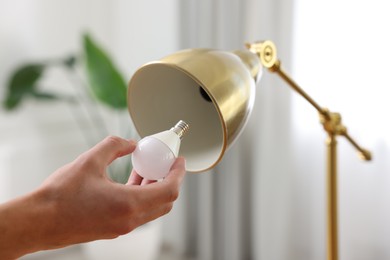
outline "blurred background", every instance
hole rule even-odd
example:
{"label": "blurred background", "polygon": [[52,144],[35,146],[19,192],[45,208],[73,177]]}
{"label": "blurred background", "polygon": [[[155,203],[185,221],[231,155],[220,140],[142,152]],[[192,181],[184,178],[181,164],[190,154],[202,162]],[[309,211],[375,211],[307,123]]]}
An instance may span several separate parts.
{"label": "blurred background", "polygon": [[[341,113],[351,135],[373,152],[373,162],[359,161],[354,150],[344,139],[339,138],[339,236],[340,260],[377,260],[390,259],[390,153],[389,92],[390,80],[387,76],[390,40],[388,31],[390,3],[380,0],[327,0],[141,0],[67,0],[0,0],[0,100],[6,98],[6,87],[14,70],[27,62],[48,60],[80,53],[83,33],[88,32],[109,54],[127,82],[140,65],[185,48],[207,47],[229,50],[242,48],[245,42],[266,39],[275,41],[284,67],[305,90],[321,105]],[[325,189],[325,134],[314,109],[294,92],[275,75],[265,72],[259,84],[253,113],[243,134],[225,156],[221,164],[212,171],[201,174],[188,174],[179,199],[169,215],[139,228],[130,234],[114,241],[102,241],[27,256],[22,259],[167,259],[220,260],[224,259],[297,260],[325,259],[326,248]],[[127,111],[117,111],[100,104],[90,106],[102,124],[98,127],[81,116],[87,112],[65,102],[30,99],[12,112],[0,107],[0,202],[4,202],[34,189],[55,170],[73,159],[107,133],[136,138]],[[46,89],[55,90],[67,95],[75,92],[74,81],[63,70],[52,68],[39,83]]]}

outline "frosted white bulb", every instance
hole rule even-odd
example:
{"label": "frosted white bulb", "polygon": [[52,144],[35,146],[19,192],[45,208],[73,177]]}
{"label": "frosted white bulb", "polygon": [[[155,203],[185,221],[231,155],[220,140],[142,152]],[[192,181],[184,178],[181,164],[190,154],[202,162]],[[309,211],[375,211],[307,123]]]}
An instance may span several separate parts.
{"label": "frosted white bulb", "polygon": [[184,121],[179,121],[174,127],[168,130],[146,137],[139,141],[137,146],[132,155],[132,162],[134,170],[142,177],[151,180],[158,180],[167,176],[171,167],[178,155],[182,137],[189,127]]}

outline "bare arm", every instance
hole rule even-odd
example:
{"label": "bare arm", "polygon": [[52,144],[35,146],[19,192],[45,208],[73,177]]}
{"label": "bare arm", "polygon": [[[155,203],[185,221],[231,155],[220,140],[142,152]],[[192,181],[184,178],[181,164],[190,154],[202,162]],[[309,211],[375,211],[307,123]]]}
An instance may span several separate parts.
{"label": "bare arm", "polygon": [[153,182],[142,179],[137,173],[132,172],[127,185],[118,184],[111,181],[106,174],[106,168],[112,161],[121,156],[131,153],[135,148],[135,143],[116,137],[108,137],[90,150],[84,153],[71,163],[59,169],[53,174],[35,191],[29,194],[11,201],[0,206],[0,259],[14,259],[26,254],[38,251],[63,247],[73,244],[95,240],[113,238],[131,231],[141,225],[157,218],[169,212],[178,196],[181,183],[185,174],[185,162],[183,158],[179,158],[172,167],[170,174],[162,182]]}

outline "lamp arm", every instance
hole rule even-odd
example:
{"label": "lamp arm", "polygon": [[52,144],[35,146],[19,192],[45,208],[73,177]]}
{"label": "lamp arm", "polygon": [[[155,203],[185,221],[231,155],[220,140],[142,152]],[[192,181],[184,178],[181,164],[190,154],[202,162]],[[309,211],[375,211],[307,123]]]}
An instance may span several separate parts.
{"label": "lamp arm", "polygon": [[358,156],[363,160],[369,161],[372,160],[372,155],[370,151],[366,149],[365,149],[358,145],[352,137],[351,138],[347,132],[344,135],[347,140],[359,151]]}
{"label": "lamp arm", "polygon": [[321,123],[322,123],[325,130],[329,135],[340,135],[345,137],[351,144],[354,147],[358,150],[358,154],[361,159],[368,161],[372,159],[371,152],[363,148],[348,134],[347,129],[341,122],[341,116],[339,113],[331,112],[327,109],[322,107],[301,88],[286,72],[282,69],[280,60],[278,60],[277,55],[276,47],[272,41],[267,40],[259,42],[251,43],[247,43],[246,46],[249,50],[255,53],[259,58],[263,66],[266,67],[270,71],[277,74],[293,89],[306,100],[318,111],[320,118]]}
{"label": "lamp arm", "polygon": [[288,83],[288,85],[292,88],[298,93],[312,105],[318,112],[320,114],[326,117],[328,117],[327,111],[324,109],[313,99],[296,83],[295,82],[281,67],[281,63],[278,59],[275,64],[271,69],[270,67],[270,71],[278,74],[284,81]]}

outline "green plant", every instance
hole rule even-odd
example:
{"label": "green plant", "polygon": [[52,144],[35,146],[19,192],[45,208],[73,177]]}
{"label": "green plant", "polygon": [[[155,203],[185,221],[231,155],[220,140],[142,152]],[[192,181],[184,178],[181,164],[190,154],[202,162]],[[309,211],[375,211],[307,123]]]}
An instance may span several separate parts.
{"label": "green plant", "polygon": [[[65,102],[72,106],[76,105],[88,112],[85,119],[93,123],[96,130],[100,131],[100,135],[108,135],[109,132],[102,116],[96,106],[102,104],[109,108],[110,112],[117,113],[126,109],[127,107],[126,95],[127,89],[125,80],[116,67],[107,52],[96,43],[89,34],[84,34],[82,40],[82,56],[71,55],[60,59],[55,59],[47,61],[35,62],[24,64],[14,70],[7,85],[6,95],[3,101],[3,106],[6,110],[11,111],[20,108],[24,101],[32,98],[41,101],[52,101]],[[72,81],[72,86],[78,88],[74,95],[66,95],[50,91],[44,90],[40,84],[41,80],[49,69],[55,67],[60,67],[69,77]],[[119,175],[117,167],[111,168],[110,175],[113,180],[122,183],[127,180],[131,164],[130,160],[126,160],[125,166],[122,166]],[[97,140],[91,140],[90,134],[86,132],[80,121],[79,117],[73,117],[79,126],[89,146],[97,142]],[[81,67],[84,75],[80,75],[78,68]],[[127,135],[131,136],[131,132],[129,129]]]}

